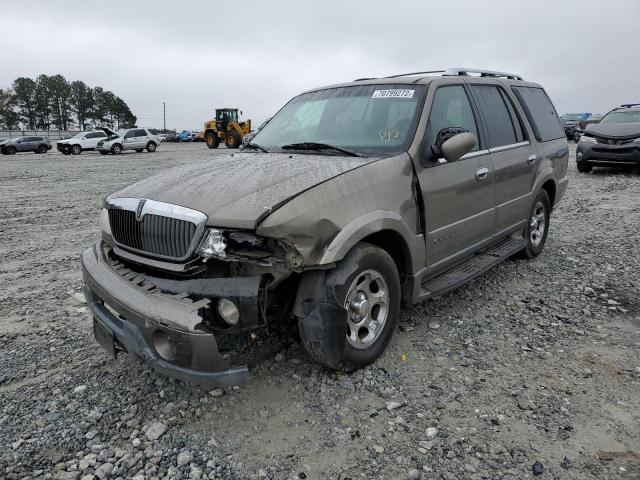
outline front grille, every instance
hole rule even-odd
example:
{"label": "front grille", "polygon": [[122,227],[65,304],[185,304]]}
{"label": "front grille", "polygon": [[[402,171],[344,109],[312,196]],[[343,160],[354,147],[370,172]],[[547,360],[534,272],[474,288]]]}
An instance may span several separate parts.
{"label": "front grille", "polygon": [[187,256],[198,226],[189,221],[152,214],[145,214],[140,221],[136,220],[136,212],[128,210],[110,208],[108,212],[110,225],[113,237],[117,244],[131,249],[150,254],[175,259],[181,259]]}

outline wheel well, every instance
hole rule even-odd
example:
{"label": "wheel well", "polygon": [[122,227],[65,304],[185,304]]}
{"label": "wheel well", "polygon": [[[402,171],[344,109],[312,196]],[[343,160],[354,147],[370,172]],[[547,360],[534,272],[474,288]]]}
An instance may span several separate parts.
{"label": "wheel well", "polygon": [[147,144],[147,145],[152,144],[156,145],[156,142],[152,140],[150,140]]}
{"label": "wheel well", "polygon": [[542,189],[546,191],[550,201],[551,208],[553,208],[555,203],[556,193],[556,186],[553,180],[548,180],[542,185]]}
{"label": "wheel well", "polygon": [[402,285],[403,285],[403,291],[406,277],[411,271],[411,266],[409,249],[401,235],[395,231],[389,230],[382,230],[362,239],[361,241],[375,245],[381,248],[391,255],[397,267]]}

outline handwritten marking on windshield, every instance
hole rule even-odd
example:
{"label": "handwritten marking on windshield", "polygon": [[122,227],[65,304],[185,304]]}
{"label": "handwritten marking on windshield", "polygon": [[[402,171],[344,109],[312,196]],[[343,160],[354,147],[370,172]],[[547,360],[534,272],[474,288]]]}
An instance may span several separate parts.
{"label": "handwritten marking on windshield", "polygon": [[399,136],[399,131],[394,129],[382,129],[384,130],[379,130],[379,136],[382,143],[387,143],[391,141],[393,139],[397,139]]}

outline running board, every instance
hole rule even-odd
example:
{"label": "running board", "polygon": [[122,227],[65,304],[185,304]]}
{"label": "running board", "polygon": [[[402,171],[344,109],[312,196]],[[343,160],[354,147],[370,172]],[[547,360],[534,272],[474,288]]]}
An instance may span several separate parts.
{"label": "running board", "polygon": [[421,298],[428,298],[442,295],[461,286],[490,269],[502,261],[510,257],[521,250],[526,246],[525,239],[521,238],[509,238],[493,246],[479,252],[472,257],[440,275],[426,281],[422,283],[422,293]]}

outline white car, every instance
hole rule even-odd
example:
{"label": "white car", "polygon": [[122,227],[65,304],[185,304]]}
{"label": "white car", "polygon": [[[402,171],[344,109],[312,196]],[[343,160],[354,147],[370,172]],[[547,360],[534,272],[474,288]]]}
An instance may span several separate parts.
{"label": "white car", "polygon": [[122,153],[123,150],[133,150],[139,153],[146,149],[149,152],[154,152],[161,140],[160,136],[152,134],[149,130],[142,128],[132,128],[128,129],[120,130],[115,134],[111,136],[106,140],[98,142],[96,149],[102,154],[106,154],[111,153],[116,155]]}
{"label": "white car", "polygon": [[106,127],[102,127],[92,131],[83,131],[68,139],[62,140],[57,142],[56,146],[59,151],[66,155],[72,154],[77,155],[83,151],[94,150],[96,149],[98,142],[105,140],[110,136],[115,134],[113,131]]}

